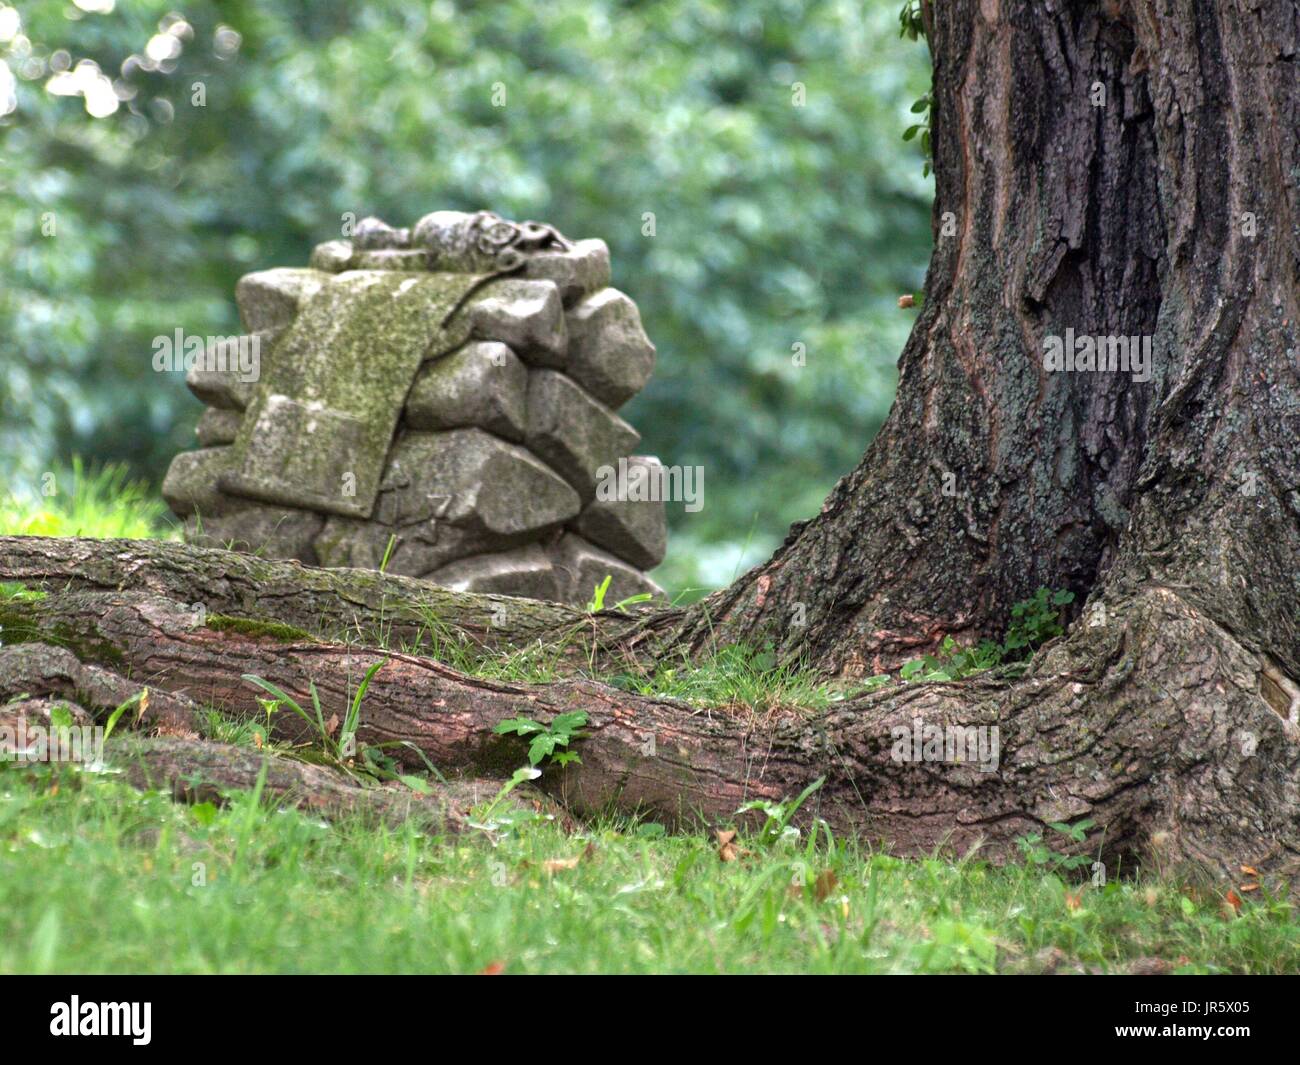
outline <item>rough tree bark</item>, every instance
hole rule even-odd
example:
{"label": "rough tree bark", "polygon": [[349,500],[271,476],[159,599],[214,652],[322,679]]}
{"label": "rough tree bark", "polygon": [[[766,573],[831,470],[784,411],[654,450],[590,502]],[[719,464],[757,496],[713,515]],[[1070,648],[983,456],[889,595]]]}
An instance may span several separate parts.
{"label": "rough tree bark", "polygon": [[608,611],[596,617],[561,604],[504,596],[464,594],[412,578],[359,569],[320,569],[286,561],[162,541],[96,540],[35,537],[0,537],[0,579],[50,591],[107,591],[126,587],[190,604],[196,620],[208,615],[266,618],[332,640],[404,645],[416,642],[438,624],[449,624],[485,648],[522,645],[539,639],[553,645],[566,633],[592,637],[609,646],[634,638],[638,626],[631,616]]}
{"label": "rough tree bark", "polygon": [[[596,641],[646,654],[770,638],[781,653],[848,677],[890,668],[950,634],[965,640],[1002,631],[1011,605],[1041,585],[1070,588],[1087,601],[1068,633],[1038,654],[1025,678],[895,686],[817,714],[786,712],[761,721],[721,709],[708,714],[576,679],[545,688],[484,683],[418,657],[392,655],[366,702],[367,736],[415,741],[441,765],[481,772],[505,769],[518,754],[488,730],[501,717],[585,708],[593,721],[582,762],[542,781],[577,812],[608,805],[669,816],[727,817],[741,797],[788,795],[824,773],[817,812],[835,825],[916,855],[943,843],[1007,856],[1017,836],[1053,820],[1093,817],[1106,855],[1205,868],[1231,878],[1246,864],[1267,877],[1293,878],[1300,862],[1300,397],[1296,326],[1300,302],[1300,76],[1300,10],[1294,0],[1111,0],[1101,3],[953,0],[924,9],[934,61],[935,243],[923,310],[901,359],[896,406],[862,462],[767,563],[693,609],[596,622]],[[134,567],[93,544],[75,546],[96,576],[61,592],[52,561],[4,562],[9,543],[0,544],[0,579],[43,579],[49,599],[8,604],[6,624],[170,690],[248,710],[254,693],[233,679],[257,671],[299,695],[313,678],[336,703],[376,653],[360,647],[199,628],[183,622],[190,597],[159,574],[168,564],[138,549]],[[999,727],[1002,753],[995,773],[945,761],[896,762],[890,730],[915,724]],[[1077,335],[1153,337],[1153,374],[1045,372],[1043,339],[1070,329]],[[296,611],[282,594],[246,595],[256,573],[223,587],[221,569],[245,565],[216,552],[205,558],[204,596],[226,594],[262,618]],[[303,569],[301,582],[334,623],[356,609],[329,605],[330,580]],[[490,606],[446,597],[444,607],[486,637]],[[564,618],[537,607],[525,639]]]}
{"label": "rough tree bark", "polygon": [[[999,635],[1011,605],[1043,585],[1077,591],[1162,583],[1183,589],[1210,616],[1300,677],[1297,607],[1300,602],[1297,347],[1300,151],[1299,10],[1294,0],[1161,0],[1153,4],[954,0],[925,7],[934,62],[935,244],[922,311],[902,356],[896,404],[861,465],[833,490],[817,518],[795,529],[774,558],[691,612],[682,630],[689,639],[772,640],[782,649],[851,675],[887,667],[948,635]],[[1152,335],[1155,375],[1143,384],[1122,373],[1046,373],[1043,338],[1069,329],[1080,335]],[[790,624],[799,603],[807,624]]]}

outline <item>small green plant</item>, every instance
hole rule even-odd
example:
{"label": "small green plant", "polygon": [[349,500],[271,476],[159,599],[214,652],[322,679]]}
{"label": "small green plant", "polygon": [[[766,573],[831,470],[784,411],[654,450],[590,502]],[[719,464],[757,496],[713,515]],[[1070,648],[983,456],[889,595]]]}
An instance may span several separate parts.
{"label": "small green plant", "polygon": [[1074,594],[1063,590],[1051,591],[1041,586],[1032,598],[1014,604],[1011,611],[1014,620],[1003,641],[1003,654],[1010,658],[1012,652],[1023,651],[1032,651],[1049,640],[1063,634],[1064,628],[1060,622],[1061,612],[1059,608],[1067,606],[1074,601]]}
{"label": "small green plant", "polygon": [[[601,582],[594,587],[593,594],[586,607],[588,613],[598,613],[605,609],[605,601],[612,579],[612,575],[607,574]],[[618,601],[614,606],[613,610],[622,610],[629,606],[648,601],[652,598],[651,593],[638,593]]]}
{"label": "small green plant", "polygon": [[652,594],[648,592],[642,592],[624,598],[615,603],[614,609],[618,611],[624,610],[629,606],[649,601],[653,598]]}
{"label": "small green plant", "polygon": [[604,609],[604,603],[606,595],[612,579],[612,575],[607,574],[601,582],[594,587],[593,597],[589,601],[586,608],[588,613],[597,613]]}
{"label": "small green plant", "polygon": [[[909,141],[920,135],[920,141],[925,160],[923,166],[923,176],[930,176],[933,157],[931,134],[932,95],[927,93],[915,101],[911,107],[911,113],[923,116],[921,120],[905,129],[902,140]],[[920,0],[908,0],[899,12],[900,36],[915,42],[926,37],[922,8]]]}
{"label": "small green plant", "polygon": [[554,764],[562,767],[571,763],[581,764],[581,760],[575,751],[557,751],[557,748],[568,747],[572,740],[581,736],[580,730],[588,721],[585,711],[573,711],[557,715],[548,727],[530,718],[520,717],[508,719],[497,724],[493,731],[499,735],[516,734],[522,736],[533,736],[529,748],[529,762],[531,767],[535,767],[549,756]]}
{"label": "small green plant", "polygon": [[913,139],[919,134],[922,151],[925,157],[923,164],[923,177],[928,177],[932,169],[933,154],[931,136],[931,119],[932,99],[931,94],[927,93],[915,101],[910,108],[912,114],[924,116],[921,120],[908,127],[904,132],[902,138],[905,142]]}
{"label": "small green plant", "polygon": [[139,692],[120,704],[113,710],[105,721],[103,738],[105,742],[110,738],[121,719],[130,707],[145,704],[148,688],[142,688]]}
{"label": "small green plant", "polygon": [[73,717],[71,709],[64,704],[56,704],[50,709],[49,718],[52,729],[58,734],[65,735],[71,728],[73,724]]}
{"label": "small green plant", "polygon": [[[1033,833],[1019,838],[1015,841],[1028,864],[1054,871],[1072,871],[1091,864],[1093,858],[1088,855],[1078,855],[1068,856],[1052,849],[1046,844],[1041,834]],[[1081,843],[1086,840],[1087,832],[1096,823],[1091,819],[1085,819],[1073,825],[1059,822],[1051,822],[1048,827],[1076,843]]]}
{"label": "small green plant", "polygon": [[767,819],[757,835],[758,841],[765,846],[771,846],[784,839],[796,839],[799,833],[790,823],[794,816],[807,799],[822,787],[825,782],[825,776],[818,778],[806,787],[795,799],[776,802],[768,800],[753,800],[745,803],[737,809],[737,815],[753,811],[763,813]]}
{"label": "small green plant", "polygon": [[1062,590],[1053,591],[1041,586],[1031,598],[1016,603],[1011,610],[1013,620],[1001,643],[985,640],[975,647],[959,645],[951,636],[944,638],[939,655],[928,654],[905,663],[900,670],[900,678],[905,681],[948,681],[957,680],[1000,666],[1014,666],[1021,668],[1034,651],[1052,638],[1063,634],[1064,628],[1061,622],[1061,609],[1074,601],[1074,593]]}
{"label": "small green plant", "polygon": [[[341,722],[334,718],[326,722],[315,683],[310,681],[309,690],[313,713],[309,713],[293,698],[273,683],[255,675],[244,674],[243,679],[260,687],[273,697],[269,700],[259,700],[267,717],[267,729],[269,733],[272,716],[285,706],[308,724],[326,762],[362,782],[398,781],[415,791],[426,794],[432,791],[426,779],[402,772],[395,760],[385,752],[392,747],[403,747],[417,754],[424,763],[429,775],[444,780],[416,745],[403,741],[395,741],[358,748],[356,739],[359,728],[361,706],[373,678],[389,660],[385,659],[370,665],[356,691]],[[311,760],[301,748],[290,752],[305,760]]]}
{"label": "small green plant", "polygon": [[274,713],[286,706],[300,717],[314,730],[316,739],[330,756],[341,763],[355,758],[356,748],[355,738],[359,720],[360,707],[372,679],[387,660],[372,664],[355,693],[340,728],[338,722],[327,723],[314,681],[308,684],[314,715],[310,714],[295,700],[276,685],[256,675],[244,674],[243,678],[268,692],[273,698],[269,701],[260,700],[269,722]]}
{"label": "small green plant", "polygon": [[905,681],[947,681],[959,679],[1000,665],[1002,661],[1002,649],[1000,645],[988,640],[982,641],[976,648],[959,646],[952,637],[948,635],[943,641],[940,655],[926,655],[906,663],[900,668],[900,678]]}
{"label": "small green plant", "polygon": [[382,574],[386,573],[397,539],[396,534],[391,534],[387,542],[381,563],[378,571]]}
{"label": "small green plant", "polygon": [[0,582],[0,601],[34,602],[42,600],[47,596],[44,591],[37,589],[31,589],[19,582]]}
{"label": "small green plant", "polygon": [[523,783],[534,780],[541,776],[541,771],[531,766],[518,768],[502,786],[492,800],[473,811],[473,819],[470,823],[475,827],[491,832],[504,828],[509,829],[538,819],[538,815],[532,810],[521,808],[503,817],[499,812],[501,806],[508,795]]}
{"label": "small green plant", "polygon": [[921,0],[907,0],[899,13],[900,31],[900,37],[904,37],[914,42],[925,37],[925,31]]}
{"label": "small green plant", "polygon": [[218,742],[239,746],[249,746],[261,749],[286,751],[290,745],[272,740],[271,720],[281,705],[279,700],[259,697],[258,702],[265,715],[265,721],[249,718],[238,718],[227,715],[212,707],[204,707],[200,709],[202,730],[205,738]]}

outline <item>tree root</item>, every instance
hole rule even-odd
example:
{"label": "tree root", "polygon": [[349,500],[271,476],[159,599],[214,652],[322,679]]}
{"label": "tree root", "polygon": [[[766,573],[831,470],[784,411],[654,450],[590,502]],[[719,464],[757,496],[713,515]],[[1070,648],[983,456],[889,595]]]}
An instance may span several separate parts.
{"label": "tree root", "polygon": [[[582,763],[547,768],[538,786],[578,817],[611,810],[648,817],[672,826],[730,823],[742,802],[792,797],[819,776],[826,781],[800,813],[902,855],[978,852],[996,862],[1018,857],[1017,840],[1054,822],[1094,822],[1085,841],[1052,843],[1061,853],[1091,854],[1113,871],[1142,865],[1203,871],[1240,885],[1245,867],[1271,883],[1290,880],[1300,868],[1299,729],[1276,712],[1261,692],[1266,663],[1169,588],[1148,586],[1121,603],[1094,604],[1068,634],[1041,651],[1025,676],[1012,682],[978,677],[959,682],[899,684],[815,712],[788,707],[760,718],[739,706],[701,709],[575,677],[540,686],[470,677],[429,658],[254,628],[219,631],[197,623],[189,605],[149,591],[71,591],[7,603],[6,632],[60,643],[83,660],[138,683],[237,715],[260,716],[263,691],[241,677],[264,677],[306,705],[314,683],[327,717],[343,714],[367,668],[382,661],[363,703],[358,743],[410,742],[444,773],[502,778],[525,761],[525,741],[492,731],[505,718],[524,715],[545,723],[564,711],[583,710],[589,721],[577,747]],[[297,742],[310,737],[302,720],[284,711],[275,717],[276,735]]]}

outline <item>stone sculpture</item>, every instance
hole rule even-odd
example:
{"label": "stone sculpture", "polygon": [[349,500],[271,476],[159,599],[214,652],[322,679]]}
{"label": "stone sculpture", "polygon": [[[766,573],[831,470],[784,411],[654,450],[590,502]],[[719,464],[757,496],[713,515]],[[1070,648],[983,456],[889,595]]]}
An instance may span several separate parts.
{"label": "stone sculpture", "polygon": [[[305,269],[277,268],[246,275],[235,293],[246,338],[217,338],[187,375],[188,386],[207,406],[197,428],[200,448],[174,458],[162,490],[191,542],[255,552],[321,566],[380,568],[468,591],[501,593],[585,604],[606,575],[611,577],[606,603],[660,589],[642,572],[661,562],[667,544],[663,503],[614,499],[599,484],[620,459],[654,468],[657,459],[632,455],[640,435],[615,413],[651,376],[655,354],[632,299],[610,286],[608,249],[602,240],[569,241],[549,225],[510,222],[490,213],[435,212],[407,231],[367,218],[348,239],[318,245]],[[257,374],[240,373],[237,359],[222,356],[240,344],[257,352]]]}

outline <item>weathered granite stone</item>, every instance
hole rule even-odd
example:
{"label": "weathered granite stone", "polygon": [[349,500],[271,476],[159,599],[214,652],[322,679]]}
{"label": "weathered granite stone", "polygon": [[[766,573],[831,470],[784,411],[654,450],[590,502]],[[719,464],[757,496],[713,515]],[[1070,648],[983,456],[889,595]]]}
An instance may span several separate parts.
{"label": "weathered granite stone", "polygon": [[328,565],[378,567],[467,589],[556,598],[583,605],[607,573],[614,579],[608,603],[655,586],[634,569],[662,559],[665,531],[662,504],[636,502],[625,493],[597,494],[597,473],[634,449],[640,437],[612,411],[645,383],[655,356],[632,301],[610,288],[608,248],[599,240],[571,242],[551,226],[482,212],[434,212],[406,231],[367,217],[348,239],[317,245],[308,269],[259,271],[241,280],[236,296],[250,336],[217,340],[187,372],[187,384],[208,406],[196,430],[202,449],[175,458],[164,491],[191,540]]}
{"label": "weathered granite stone", "polygon": [[316,564],[311,542],[325,522],[322,517],[308,511],[262,505],[223,494],[216,487],[221,472],[233,462],[233,448],[213,447],[179,454],[173,460],[163,483],[162,495],[174,513],[186,518],[186,540],[201,545],[262,553],[265,557],[298,559],[309,564]]}
{"label": "weathered granite stone", "polygon": [[373,492],[373,478],[366,476],[374,450],[368,445],[365,419],[352,413],[330,409],[317,402],[304,403],[272,392],[248,412],[234,446],[242,460],[221,476],[220,487],[229,494],[264,502],[290,504],[324,511],[368,514],[373,502],[373,493],[356,500],[359,482],[362,490]]}
{"label": "weathered granite stone", "polygon": [[245,330],[250,333],[268,330],[280,329],[290,324],[305,304],[322,289],[330,278],[325,272],[316,269],[276,268],[244,275],[236,285],[236,301]]}
{"label": "weathered granite stone", "polygon": [[633,301],[617,289],[605,288],[579,302],[568,314],[569,344],[566,372],[603,403],[616,409],[642,389],[652,374],[655,360],[655,348],[645,333],[637,307]]}
{"label": "weathered granite stone", "polygon": [[352,243],[346,240],[335,240],[316,245],[311,254],[309,261],[309,267],[328,273],[337,273],[347,270],[354,254]]}
{"label": "weathered granite stone", "polygon": [[405,413],[407,424],[414,429],[432,430],[478,427],[512,441],[521,441],[524,435],[528,370],[506,344],[491,342],[470,342],[451,354],[425,364],[417,376],[407,401]]}
{"label": "weathered granite stone", "polygon": [[271,506],[243,500],[234,500],[230,508],[208,518],[201,514],[186,521],[186,540],[199,546],[216,547],[256,554],[268,558],[299,560],[308,565],[317,565],[318,561],[313,548],[313,541],[325,522],[324,517],[311,511]]}
{"label": "weathered granite stone", "polygon": [[161,494],[173,512],[179,516],[201,515],[204,519],[238,507],[239,501],[222,494],[217,487],[219,477],[233,462],[233,449],[227,446],[206,448],[180,453],[173,458],[162,485]]}
{"label": "weathered granite stone", "polygon": [[595,589],[607,575],[612,578],[604,600],[607,609],[632,596],[646,593],[663,598],[663,590],[645,575],[625,562],[591,544],[576,534],[566,533],[551,551],[551,558],[560,578],[558,597],[560,601],[582,606],[591,600]]}
{"label": "weathered granite stone", "polygon": [[492,538],[516,538],[539,534],[577,516],[580,504],[574,490],[529,452],[475,428],[435,433],[406,432],[392,451],[374,518],[390,526],[409,525],[433,519]]}
{"label": "weathered granite stone", "polygon": [[331,516],[312,543],[321,566],[380,569],[391,538],[393,543],[385,572],[406,576],[423,577],[431,571],[448,563],[496,547],[508,547],[518,542],[518,538],[494,536],[483,532],[457,528],[435,518],[407,526],[392,526],[373,521]]}
{"label": "weathered granite stone", "polygon": [[506,552],[478,555],[452,563],[430,573],[427,579],[454,590],[484,594],[503,594],[555,601],[559,595],[558,575],[546,553],[535,543]]}
{"label": "weathered granite stone", "polygon": [[585,504],[594,497],[597,467],[613,463],[633,450],[641,438],[634,428],[591,396],[567,376],[551,370],[534,370],[529,379],[526,445],[572,484]]}
{"label": "weathered granite stone", "polygon": [[[644,569],[650,569],[662,562],[666,551],[667,529],[665,506],[663,499],[637,498],[649,492],[628,492],[629,499],[601,498],[606,495],[598,484],[596,497],[571,526],[575,531],[595,545],[611,552],[635,566]],[[642,484],[657,483],[661,466],[657,458],[645,456],[631,456],[627,461],[629,483],[639,476]]]}
{"label": "weathered granite stone", "polygon": [[411,245],[430,250],[432,269],[458,272],[489,273],[516,269],[529,257],[538,252],[569,247],[569,243],[554,227],[530,221],[515,223],[488,211],[472,213],[439,210],[421,218],[411,232]]}
{"label": "weathered granite stone", "polygon": [[430,571],[467,556],[514,548],[574,517],[579,501],[570,487],[527,452],[477,429],[432,433],[407,431],[392,451],[372,521],[332,516],[313,542],[322,565],[378,568],[394,536],[387,572],[422,577]]}
{"label": "weathered granite stone", "polygon": [[306,305],[278,342],[276,356],[261,380],[235,444],[239,466],[221,477],[224,492],[264,502],[356,517],[370,517],[388,452],[406,396],[427,353],[452,347],[453,333],[444,327],[444,318],[479,281],[471,275],[351,271],[336,276]]}
{"label": "weathered granite stone", "polygon": [[200,447],[209,448],[233,443],[243,419],[242,413],[235,410],[214,408],[210,407],[205,410],[196,427],[196,433]]}
{"label": "weathered granite stone", "polygon": [[411,229],[411,245],[429,250],[433,269],[453,271],[478,272],[491,268],[494,256],[479,250],[479,241],[482,234],[478,232],[479,216],[473,213],[454,211],[437,211],[423,216]]}
{"label": "weathered granite stone", "polygon": [[610,264],[608,247],[602,239],[575,241],[569,249],[538,250],[528,257],[521,274],[526,279],[553,281],[559,288],[562,300],[566,307],[575,304],[585,296],[596,292],[610,285]]}
{"label": "weathered granite stone", "polygon": [[355,251],[348,266],[348,270],[385,270],[415,272],[428,270],[430,265],[430,257],[427,251],[419,249],[384,249]]}
{"label": "weathered granite stone", "polygon": [[473,335],[479,339],[500,341],[508,345],[525,361],[533,365],[563,368],[568,341],[566,320],[558,289],[552,282],[501,279],[484,286],[468,303],[465,310]]}
{"label": "weathered granite stone", "polygon": [[[282,331],[264,331],[245,337],[221,337],[210,347],[202,364],[197,364],[187,372],[186,383],[193,394],[207,405],[221,409],[242,411],[247,407],[256,391],[257,385],[268,366],[268,359]],[[244,373],[240,344],[253,349],[248,353],[254,356],[254,373]]]}
{"label": "weathered granite stone", "polygon": [[359,250],[396,249],[410,247],[410,231],[406,229],[396,229],[374,216],[361,220],[352,232],[352,245]]}

